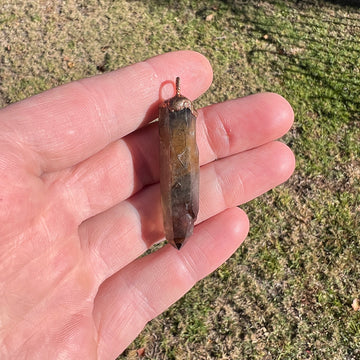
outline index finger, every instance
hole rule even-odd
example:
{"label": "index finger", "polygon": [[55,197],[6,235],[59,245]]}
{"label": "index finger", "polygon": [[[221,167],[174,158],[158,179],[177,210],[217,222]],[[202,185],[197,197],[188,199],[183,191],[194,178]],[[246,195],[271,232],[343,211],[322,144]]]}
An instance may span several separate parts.
{"label": "index finger", "polygon": [[[165,81],[173,81],[177,75],[181,77],[183,94],[191,99],[198,97],[210,86],[212,79],[212,71],[208,60],[200,54],[192,51],[178,51],[157,56],[110,73],[73,82],[50,90],[0,110],[0,139],[9,140],[14,144],[19,144],[23,150],[27,148],[34,154],[41,171],[55,171],[73,165],[89,157],[116,139],[120,138],[133,131],[142,125],[156,119],[159,100],[159,90]],[[162,96],[169,97],[173,95],[173,88],[164,86]]]}

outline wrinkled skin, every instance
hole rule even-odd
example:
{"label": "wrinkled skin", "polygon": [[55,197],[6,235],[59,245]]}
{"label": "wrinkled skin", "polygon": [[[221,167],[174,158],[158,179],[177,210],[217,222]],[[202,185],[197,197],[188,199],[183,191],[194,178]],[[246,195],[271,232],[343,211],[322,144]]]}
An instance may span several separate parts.
{"label": "wrinkled skin", "polygon": [[277,94],[259,94],[199,109],[197,135],[200,157],[200,211],[194,234],[180,252],[168,245],[148,256],[139,258],[152,244],[164,240],[158,181],[158,131],[156,123],[145,126],[157,117],[160,87],[163,99],[174,95],[174,87],[160,85],[181,76],[183,94],[193,100],[207,90],[212,80],[212,72],[208,61],[198,53],[185,51],[162,55],[108,74],[64,85],[0,110],[0,274],[1,278],[0,359],[113,359],[124,350],[148,322],[166,309],[202,278],[217,268],[240,246],[248,231],[248,221],[244,212],[236,206],[252,199],[286,180],[294,170],[294,158],[289,148],[275,140],[287,132],[293,122],[293,113],[289,104]]}

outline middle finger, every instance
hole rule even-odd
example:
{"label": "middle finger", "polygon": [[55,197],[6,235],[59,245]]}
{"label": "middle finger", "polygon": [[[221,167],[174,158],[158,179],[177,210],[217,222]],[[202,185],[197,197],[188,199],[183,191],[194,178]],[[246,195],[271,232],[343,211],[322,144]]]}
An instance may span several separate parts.
{"label": "middle finger", "polygon": [[[83,221],[112,207],[118,203],[128,198],[145,186],[156,183],[159,179],[158,128],[157,124],[152,124],[147,127],[139,130],[110,145],[90,158],[69,169],[48,176],[48,181],[60,184],[66,191],[56,189],[60,195],[65,194],[68,198],[70,190],[72,203],[76,204],[78,224]],[[288,130],[292,123],[293,117],[292,109],[285,99],[278,95],[269,93],[255,95],[210,106],[200,110],[197,125],[197,143],[199,148],[200,164],[204,165],[216,159],[232,155],[264,144],[280,137]]]}

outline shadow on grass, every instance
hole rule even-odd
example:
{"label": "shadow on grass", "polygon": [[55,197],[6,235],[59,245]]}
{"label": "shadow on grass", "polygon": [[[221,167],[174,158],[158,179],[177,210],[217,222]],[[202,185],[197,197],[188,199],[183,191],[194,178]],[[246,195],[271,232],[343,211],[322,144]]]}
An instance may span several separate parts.
{"label": "shadow on grass", "polygon": [[[346,108],[351,117],[359,117],[360,100],[356,97],[360,83],[359,78],[352,75],[357,63],[360,46],[360,42],[356,35],[360,28],[360,18],[350,16],[354,10],[349,10],[350,17],[335,12],[329,11],[319,18],[319,10],[335,5],[360,7],[360,1],[324,0],[306,0],[294,2],[290,1],[268,0],[269,8],[252,0],[221,0],[210,2],[202,1],[192,4],[177,1],[149,0],[156,12],[161,12],[162,7],[169,7],[174,11],[182,12],[196,6],[196,16],[205,19],[208,14],[214,11],[231,11],[249,30],[249,36],[258,38],[257,43],[246,55],[248,62],[256,67],[267,63],[269,67],[291,86],[292,81],[296,78],[301,78],[307,87],[314,83],[308,98],[320,96],[323,101],[327,100],[332,106],[326,109],[320,105],[320,110],[324,115],[325,111],[331,112],[335,105]],[[287,9],[298,8],[299,13],[310,8],[317,10],[313,13],[306,10],[306,16],[302,16],[294,21],[287,17]],[[268,16],[268,12],[276,11],[279,10],[280,17],[274,15],[274,19]],[[285,15],[281,15],[280,10],[285,10]],[[349,30],[353,35],[349,37]],[[144,0],[131,0],[135,2]],[[338,31],[337,27],[344,32]]]}
{"label": "shadow on grass", "polygon": [[323,1],[338,5],[345,6],[351,6],[356,8],[360,8],[360,1],[358,0],[325,0]]}
{"label": "shadow on grass", "polygon": [[[338,5],[346,7],[351,7],[360,8],[360,0],[296,0],[296,6],[300,5],[309,6],[325,6],[329,3],[331,4]],[[251,0],[222,0],[223,3],[226,3],[233,6],[240,6],[240,7],[246,4],[252,4],[258,6],[259,6],[257,1]],[[290,7],[294,6],[293,1],[283,1],[283,3],[287,3]],[[268,3],[276,3],[276,1],[273,1],[269,0]]]}
{"label": "shadow on grass", "polygon": [[[329,18],[320,19],[315,16],[306,15],[307,21],[297,21],[289,26],[285,18],[275,23],[265,17],[257,17],[249,16],[242,8],[241,13],[245,18],[245,23],[251,24],[260,36],[258,42],[263,44],[255,47],[247,53],[247,61],[256,67],[259,60],[265,58],[270,68],[290,84],[296,79],[303,78],[307,85],[313,83],[314,87],[311,91],[314,96],[314,100],[320,102],[320,100],[315,98],[315,93],[324,103],[327,101],[331,106],[325,112],[325,107],[321,109],[322,114],[334,115],[337,105],[345,108],[352,119],[360,118],[360,102],[357,95],[360,84],[360,78],[356,75],[360,45],[360,40],[354,35],[360,30],[360,19],[334,16]],[[346,25],[346,37],[340,30]],[[335,27],[339,25],[339,32]]]}

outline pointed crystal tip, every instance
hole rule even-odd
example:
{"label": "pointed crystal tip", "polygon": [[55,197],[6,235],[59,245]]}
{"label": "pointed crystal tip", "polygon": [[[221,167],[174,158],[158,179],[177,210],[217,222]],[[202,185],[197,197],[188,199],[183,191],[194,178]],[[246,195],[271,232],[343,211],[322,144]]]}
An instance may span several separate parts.
{"label": "pointed crystal tip", "polygon": [[185,238],[178,238],[180,239],[175,239],[171,241],[168,241],[170,244],[178,250],[180,250],[184,244],[185,242]]}

